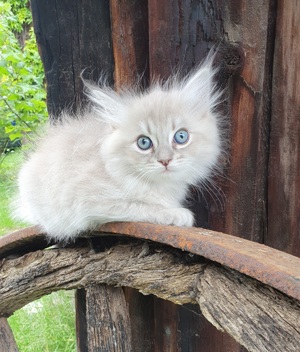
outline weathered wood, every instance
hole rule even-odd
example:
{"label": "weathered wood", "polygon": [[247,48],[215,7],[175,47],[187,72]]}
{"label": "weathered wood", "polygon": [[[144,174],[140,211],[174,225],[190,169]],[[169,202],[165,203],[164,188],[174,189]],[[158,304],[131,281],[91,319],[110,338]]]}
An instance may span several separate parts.
{"label": "weathered wood", "polygon": [[89,352],[88,349],[87,331],[86,310],[86,292],[84,288],[80,289],[75,290],[75,295],[76,327],[76,333],[77,351],[80,352]]}
{"label": "weathered wood", "polygon": [[270,94],[272,63],[272,53],[274,29],[274,17],[276,13],[273,0],[266,0],[262,1],[253,0],[249,1],[226,1],[222,10],[223,25],[227,40],[238,44],[244,52],[244,63],[242,71],[231,78],[229,87],[231,124],[230,159],[226,169],[225,179],[220,178],[219,182],[225,195],[224,211],[214,202],[209,203],[209,221],[211,228],[237,236],[241,236],[254,241],[263,242],[264,236],[267,230],[267,170],[270,108]]}
{"label": "weathered wood", "polygon": [[300,30],[299,26],[300,10],[300,2],[296,0],[278,0],[276,30],[273,75],[272,100],[272,108],[268,188],[268,232],[266,236],[266,244],[295,255],[300,256],[300,59]]}
{"label": "weathered wood", "polygon": [[[296,257],[261,244],[232,236],[220,232],[199,228],[183,228],[172,226],[165,226],[147,223],[129,223],[111,223],[102,225],[94,235],[101,238],[107,233],[116,235],[120,234],[137,238],[144,240],[149,240],[157,242],[183,250],[203,257],[231,268],[256,279],[290,296],[300,300],[300,258]],[[8,255],[13,253],[17,255],[23,254],[31,250],[42,249],[46,247],[46,242],[43,235],[38,228],[31,227],[8,235],[0,238],[0,258],[4,258]],[[39,243],[40,247],[36,245]]]}
{"label": "weathered wood", "polygon": [[168,78],[174,71],[175,68],[179,68],[185,73],[195,65],[200,63],[213,45],[217,43],[223,34],[222,19],[220,12],[221,8],[217,0],[210,1],[209,4],[202,0],[197,2],[190,0],[179,2],[175,0],[169,0],[163,1],[157,0],[149,1],[149,41],[150,63],[150,73],[152,77]]}
{"label": "weathered wood", "polygon": [[106,283],[112,285],[128,286],[136,288],[143,293],[148,294],[156,292],[159,297],[177,303],[195,302],[195,293],[193,292],[195,279],[201,269],[201,264],[186,265],[177,260],[172,254],[158,251],[148,253],[142,244],[118,246],[104,252],[95,253],[86,248],[52,249],[30,253],[18,258],[3,260],[0,265],[0,293],[1,297],[0,306],[0,316],[9,315],[29,302],[55,290],[81,288],[94,283]]}
{"label": "weathered wood", "polygon": [[138,290],[131,288],[125,286],[124,291],[126,300],[129,307],[129,312],[131,321],[132,333],[132,352],[153,352],[154,344],[153,334],[154,320],[154,309],[153,305],[154,297],[153,295],[145,295],[141,294]]}
{"label": "weathered wood", "polygon": [[147,81],[148,77],[148,13],[147,9],[148,5],[148,0],[110,0],[111,10],[112,34],[113,49],[115,66],[114,77],[116,87],[129,86],[138,82],[141,83],[140,78],[142,78]]}
{"label": "weathered wood", "polygon": [[131,326],[127,306],[122,288],[95,284],[86,288],[86,309],[87,331],[87,343],[89,352],[95,351],[99,352],[104,351],[119,352],[132,351],[131,342]]}
{"label": "weathered wood", "polygon": [[[134,86],[138,83],[145,86],[149,79],[148,20],[148,0],[110,0],[111,12],[112,36],[114,59],[114,79],[115,87],[119,89],[125,86],[130,87]],[[153,338],[152,333],[153,327],[152,323],[153,319],[153,309],[150,310],[149,307],[153,308],[153,297],[145,296],[131,288],[125,288],[125,296],[129,306],[132,328],[132,352],[137,352],[141,351],[148,352],[152,351],[153,343]]]}
{"label": "weathered wood", "polygon": [[[267,222],[266,213],[266,184],[268,149],[269,93],[271,62],[271,51],[268,43],[272,43],[272,28],[270,20],[274,14],[272,5],[275,1],[265,0],[258,4],[257,0],[245,1],[189,1],[180,2],[173,0],[162,1],[154,0],[149,3],[149,30],[150,76],[168,77],[177,65],[185,72],[201,62],[212,45],[220,43],[225,46],[221,59],[226,62],[226,45],[239,45],[245,53],[244,69],[230,80],[228,95],[232,97],[231,106],[232,124],[230,163],[226,165],[227,171],[221,183],[221,191],[217,191],[217,187],[208,185],[208,189],[213,196],[205,195],[208,204],[196,202],[191,206],[196,215],[197,225],[236,235],[242,234],[246,238],[262,242]],[[219,340],[225,351],[225,340],[220,334]],[[216,333],[211,331],[212,336]]]}
{"label": "weathered wood", "polygon": [[[117,306],[113,309],[109,306],[116,306],[119,300],[123,308],[122,322],[123,326],[128,318],[127,308],[122,290],[97,286],[101,283],[117,286],[129,286],[148,294],[154,294],[164,299],[180,304],[198,302],[204,316],[219,329],[227,332],[242,344],[250,351],[296,351],[300,343],[300,303],[259,282],[237,272],[194,256],[192,263],[187,260],[186,256],[178,251],[152,246],[146,252],[144,244],[117,245],[103,252],[96,253],[86,248],[51,249],[30,253],[18,258],[7,259],[2,262],[0,274],[0,293],[1,297],[0,308],[1,315],[6,316],[27,303],[45,294],[61,289],[69,289],[87,287],[85,296],[87,323],[87,346],[91,342],[94,347],[100,344],[101,329],[107,329],[105,322],[101,328],[101,322],[105,321],[104,314],[112,314],[106,319],[119,320],[115,315],[118,311]],[[167,312],[165,318],[161,316],[158,339],[166,351],[173,351],[177,348],[179,328],[173,336],[174,330],[173,325],[178,323],[176,319],[177,313],[172,306],[163,305],[161,312]],[[102,297],[99,300],[99,292],[103,292]],[[94,339],[88,335],[95,333]]]}
{"label": "weathered wood", "polygon": [[75,111],[82,106],[83,102],[82,82],[80,78],[81,71],[85,70],[84,76],[95,81],[99,79],[102,72],[106,74],[109,82],[112,82],[113,72],[113,60],[110,17],[109,0],[75,0],[71,2],[67,0],[54,1],[42,0],[32,0],[31,4],[34,28],[47,80],[47,100],[48,110],[54,120],[61,111],[67,108]]}
{"label": "weathered wood", "polygon": [[178,328],[179,320],[178,311],[177,306],[170,302],[167,302],[160,299],[155,299],[154,303],[154,314],[156,317],[155,321],[154,338],[154,351],[162,351],[167,352],[180,351],[180,339],[179,337],[180,333]]}
{"label": "weathered wood", "polygon": [[[199,292],[199,300],[200,308],[205,317],[210,321],[219,329],[226,331],[250,351],[257,352],[266,352],[298,351],[300,344],[300,302],[291,300],[272,289],[236,272],[228,269],[215,266],[208,266],[200,278],[198,286]],[[251,289],[251,293],[247,290]]]}
{"label": "weathered wood", "polygon": [[103,225],[99,228],[101,231],[132,236],[137,238],[150,240],[175,247],[204,257],[241,272],[275,288],[299,300],[300,300],[300,258],[288,254],[258,243],[228,235],[223,233],[205,229],[197,228],[183,228],[171,226],[163,226],[145,223],[111,223]]}
{"label": "weathered wood", "polygon": [[6,318],[4,317],[0,317],[0,348],[1,352],[17,352],[19,351],[16,344],[13,334],[9,325]]}

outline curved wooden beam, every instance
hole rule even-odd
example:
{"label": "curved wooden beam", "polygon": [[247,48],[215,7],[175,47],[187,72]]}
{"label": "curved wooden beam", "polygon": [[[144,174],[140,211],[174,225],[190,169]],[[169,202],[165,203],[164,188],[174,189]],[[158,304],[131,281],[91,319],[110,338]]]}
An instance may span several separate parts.
{"label": "curved wooden beam", "polygon": [[6,317],[22,306],[46,294],[62,289],[71,289],[91,286],[95,284],[103,283],[113,286],[126,286],[135,288],[146,294],[152,294],[178,304],[198,303],[204,316],[219,329],[227,332],[250,351],[296,351],[300,342],[300,306],[299,302],[247,276],[195,255],[191,257],[190,254],[172,248],[133,239],[126,244],[115,245],[105,250],[101,249],[102,238],[95,238],[102,251],[91,250],[88,245],[71,248],[54,248],[39,250],[17,257],[11,256],[0,263],[0,316]]}
{"label": "curved wooden beam", "polygon": [[[127,223],[109,223],[99,228],[95,235],[100,236],[104,233],[117,234],[125,235],[131,237],[149,240],[164,244],[205,257],[205,258],[221,264],[247,275],[284,293],[300,301],[300,258],[290,255],[267,246],[238,237],[232,236],[218,232],[199,228],[182,228],[171,226],[162,226],[153,224],[141,223]],[[42,232],[36,227],[29,227],[0,238],[0,259],[10,254],[23,253],[31,250],[44,248],[52,242],[48,242]]]}

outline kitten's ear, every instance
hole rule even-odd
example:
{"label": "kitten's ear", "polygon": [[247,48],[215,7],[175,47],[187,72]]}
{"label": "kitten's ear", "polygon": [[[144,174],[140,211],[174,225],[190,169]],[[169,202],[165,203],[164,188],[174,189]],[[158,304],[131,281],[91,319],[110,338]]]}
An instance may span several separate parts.
{"label": "kitten's ear", "polygon": [[212,67],[213,58],[210,57],[200,66],[194,69],[184,80],[181,87],[181,91],[186,100],[192,107],[197,109],[200,107],[205,108],[210,110],[214,108],[218,103],[220,97],[220,93],[216,90],[216,84],[214,80],[217,70]]}
{"label": "kitten's ear", "polygon": [[120,122],[120,112],[123,106],[121,98],[114,90],[107,85],[104,84],[100,87],[93,83],[83,80],[84,86],[84,91],[87,96],[92,103],[93,110],[94,110],[102,121],[109,124],[112,126],[118,126]]}

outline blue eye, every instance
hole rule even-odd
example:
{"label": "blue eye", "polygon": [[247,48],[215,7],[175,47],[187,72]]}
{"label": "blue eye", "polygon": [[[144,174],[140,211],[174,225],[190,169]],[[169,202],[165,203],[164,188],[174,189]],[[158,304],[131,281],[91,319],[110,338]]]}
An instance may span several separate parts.
{"label": "blue eye", "polygon": [[174,141],[178,144],[184,144],[188,141],[189,137],[189,133],[186,130],[182,129],[180,130],[179,130],[175,133],[174,137]]}
{"label": "blue eye", "polygon": [[145,136],[142,136],[137,139],[137,143],[138,147],[142,150],[147,150],[151,148],[152,146],[152,142],[150,138]]}

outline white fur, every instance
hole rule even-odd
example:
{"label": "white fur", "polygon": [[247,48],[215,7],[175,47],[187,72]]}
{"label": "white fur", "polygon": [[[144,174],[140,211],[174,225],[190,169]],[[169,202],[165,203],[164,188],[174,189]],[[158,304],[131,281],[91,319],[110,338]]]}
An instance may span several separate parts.
{"label": "white fur", "polygon": [[[214,74],[210,64],[206,63],[180,82],[175,77],[164,84],[156,83],[147,92],[131,91],[124,91],[118,94],[106,86],[100,88],[86,83],[87,93],[93,105],[93,109],[74,119],[66,115],[62,117],[62,123],[54,126],[49,126],[46,136],[40,141],[36,150],[22,168],[19,177],[19,194],[18,207],[20,217],[35,224],[39,224],[49,236],[61,241],[65,241],[75,237],[83,231],[95,228],[98,224],[115,221],[137,221],[180,226],[193,226],[193,214],[183,206],[189,185],[197,185],[208,178],[215,166],[221,149],[221,141],[219,123],[214,109],[218,102],[219,94],[215,92],[212,81]],[[190,134],[189,141],[184,145],[176,145],[173,139],[176,132],[184,127]],[[144,152],[137,147],[137,138],[142,135],[148,136],[153,142],[153,148]],[[167,168],[158,160],[171,160]]]}

